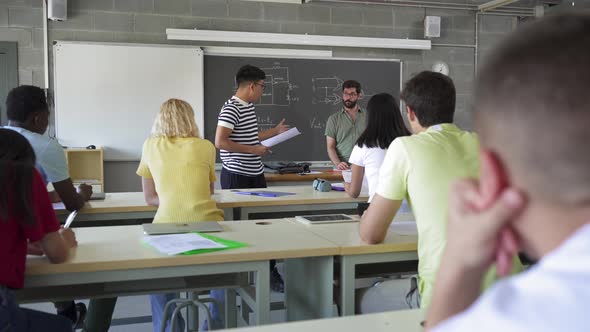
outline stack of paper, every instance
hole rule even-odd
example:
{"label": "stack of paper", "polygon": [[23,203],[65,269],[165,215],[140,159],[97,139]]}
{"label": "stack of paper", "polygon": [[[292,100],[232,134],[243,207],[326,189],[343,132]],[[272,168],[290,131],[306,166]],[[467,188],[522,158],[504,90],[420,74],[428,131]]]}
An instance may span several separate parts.
{"label": "stack of paper", "polygon": [[162,253],[170,255],[175,255],[193,250],[202,249],[217,249],[226,248],[226,245],[218,243],[195,233],[187,233],[183,234],[156,235],[144,237],[145,242],[154,247]]}
{"label": "stack of paper", "polygon": [[282,133],[265,140],[261,142],[261,144],[268,147],[272,147],[278,144],[297,136],[301,134],[298,129],[294,127]]}

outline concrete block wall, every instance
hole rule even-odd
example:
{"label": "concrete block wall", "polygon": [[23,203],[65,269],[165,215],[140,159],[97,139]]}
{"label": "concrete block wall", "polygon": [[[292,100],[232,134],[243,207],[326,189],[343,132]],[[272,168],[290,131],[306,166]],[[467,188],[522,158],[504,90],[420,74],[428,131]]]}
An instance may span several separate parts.
{"label": "concrete block wall", "polygon": [[[357,36],[362,37],[407,38],[423,39],[423,19],[425,15],[442,16],[441,38],[432,39],[435,44],[475,45],[475,13],[471,11],[368,4],[345,4],[311,3],[300,5],[232,0],[68,0],[68,18],[65,22],[49,22],[49,40],[64,40],[110,42],[143,43],[196,44],[198,42],[167,41],[165,33],[165,28],[193,28],[221,30]],[[332,49],[335,57],[402,59],[403,63],[404,80],[408,79],[412,74],[429,69],[435,61],[446,61],[450,67],[450,75],[454,80],[458,91],[457,101],[456,122],[463,127],[471,128],[470,98],[475,72],[475,51],[473,47],[437,46],[428,51],[396,50],[346,47]],[[0,41],[17,41],[19,49],[19,79],[21,84],[31,84],[44,87],[42,0],[0,0]],[[484,58],[494,44],[517,26],[517,18],[509,16],[480,16],[479,31],[480,59]],[[120,162],[106,162],[105,167],[106,191],[130,191],[141,190],[139,179],[133,175],[138,163]],[[221,45],[212,43],[198,45]],[[290,48],[304,47],[284,46]]]}

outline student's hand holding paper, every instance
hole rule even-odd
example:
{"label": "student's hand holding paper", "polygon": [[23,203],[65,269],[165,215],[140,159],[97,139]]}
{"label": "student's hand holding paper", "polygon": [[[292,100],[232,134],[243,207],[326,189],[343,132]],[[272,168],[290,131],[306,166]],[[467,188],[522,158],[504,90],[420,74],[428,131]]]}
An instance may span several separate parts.
{"label": "student's hand holding paper", "polygon": [[275,135],[281,134],[281,133],[285,132],[290,129],[290,126],[285,124],[285,119],[283,118],[280,122],[275,128]]}
{"label": "student's hand holding paper", "polygon": [[257,146],[252,146],[252,152],[250,153],[260,156],[264,156],[268,154],[272,153],[269,147],[262,145],[255,145]]}

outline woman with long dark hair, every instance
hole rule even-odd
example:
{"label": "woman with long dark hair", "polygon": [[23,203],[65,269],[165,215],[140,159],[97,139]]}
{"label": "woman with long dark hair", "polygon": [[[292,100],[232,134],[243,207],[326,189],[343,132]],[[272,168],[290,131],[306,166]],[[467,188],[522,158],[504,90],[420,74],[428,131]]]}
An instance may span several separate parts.
{"label": "woman with long dark hair", "polygon": [[378,180],[379,170],[385,156],[388,147],[395,138],[402,136],[407,136],[411,134],[404,124],[398,104],[394,97],[387,93],[381,93],[373,96],[369,101],[367,107],[367,126],[364,132],[362,133],[352,151],[349,161],[351,165],[352,178],[350,183],[345,183],[345,190],[349,196],[355,198],[359,196],[362,186],[364,176],[367,180],[370,202],[376,190]]}
{"label": "woman with long dark hair", "polygon": [[45,254],[51,263],[62,263],[69,257],[69,249],[77,244],[74,233],[69,229],[60,229],[44,182],[35,167],[35,155],[33,149],[25,137],[12,130],[0,128],[0,262],[0,331],[72,331],[71,321],[63,317],[19,307],[14,298],[13,290],[23,288],[26,254]]}

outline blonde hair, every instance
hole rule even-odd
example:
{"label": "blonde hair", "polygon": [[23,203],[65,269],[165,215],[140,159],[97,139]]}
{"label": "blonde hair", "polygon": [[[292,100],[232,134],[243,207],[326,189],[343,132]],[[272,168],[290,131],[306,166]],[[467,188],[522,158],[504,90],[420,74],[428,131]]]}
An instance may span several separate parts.
{"label": "blonde hair", "polygon": [[154,122],[151,133],[155,137],[161,136],[168,137],[199,137],[199,130],[194,119],[194,112],[190,104],[182,100],[173,98],[168,100],[161,105],[160,111]]}

